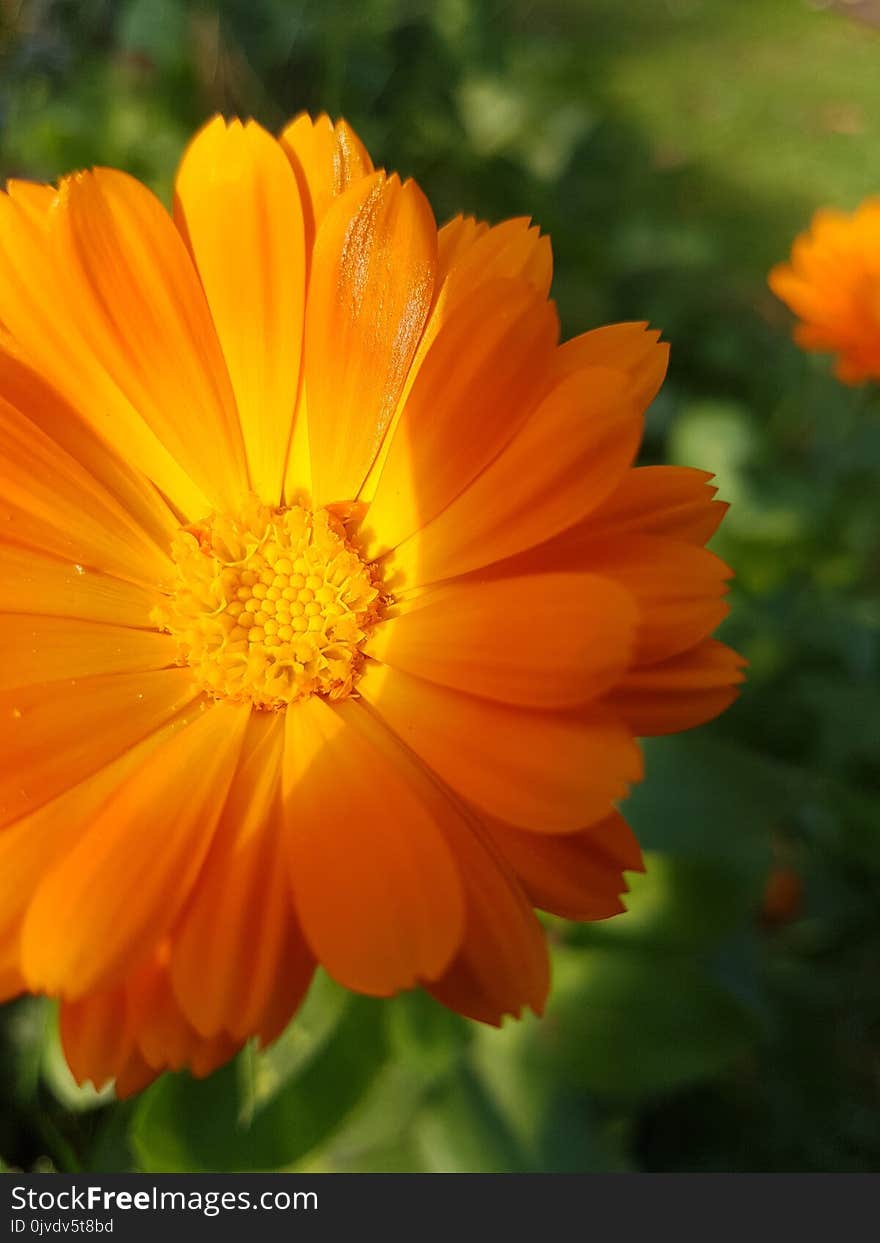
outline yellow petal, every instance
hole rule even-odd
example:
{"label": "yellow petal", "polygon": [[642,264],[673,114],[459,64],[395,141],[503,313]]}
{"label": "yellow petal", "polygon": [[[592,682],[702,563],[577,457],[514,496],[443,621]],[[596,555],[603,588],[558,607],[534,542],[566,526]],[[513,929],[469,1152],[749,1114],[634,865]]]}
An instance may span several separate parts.
{"label": "yellow petal", "polygon": [[175,665],[177,650],[175,640],[167,634],[85,620],[22,614],[0,614],[0,691],[9,691],[17,687],[39,687],[64,678],[76,678],[161,669]]}
{"label": "yellow petal", "polygon": [[331,203],[351,185],[373,172],[373,164],[363,144],[348,124],[343,119],[334,124],[325,113],[313,120],[307,113],[301,113],[285,126],[278,138],[289,159],[299,186],[305,216],[307,250],[310,255],[316,233]]}
{"label": "yellow petal", "polygon": [[299,192],[291,166],[279,144],[255,122],[227,124],[217,116],[196,135],[183,157],[176,179],[175,216],[192,254],[205,291],[236,398],[253,489],[267,505],[280,504],[285,460],[293,421],[299,379],[305,292],[306,257],[303,218]]}
{"label": "yellow petal", "polygon": [[306,317],[305,370],[314,500],[317,505],[354,499],[380,446],[400,394],[430,306],[436,260],[436,231],[429,204],[415,184],[377,173],[356,183],[332,203],[320,227],[315,243]]}
{"label": "yellow petal", "polygon": [[78,618],[98,622],[114,623],[118,626],[150,627],[150,613],[162,597],[158,592],[46,554],[33,549],[0,542],[0,613],[25,614],[42,614],[48,616]]}

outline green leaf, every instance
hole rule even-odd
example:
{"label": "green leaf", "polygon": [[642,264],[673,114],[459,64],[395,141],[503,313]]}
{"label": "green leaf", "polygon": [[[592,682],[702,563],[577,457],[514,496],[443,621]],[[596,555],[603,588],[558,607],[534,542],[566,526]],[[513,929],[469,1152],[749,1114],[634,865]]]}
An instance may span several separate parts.
{"label": "green leaf", "polygon": [[661,851],[683,859],[703,859],[735,870],[743,876],[765,875],[771,859],[771,830],[790,815],[790,786],[788,777],[754,751],[706,736],[682,736],[652,740],[645,745],[646,779],[627,800],[624,810],[644,849]]}
{"label": "green leaf", "polygon": [[362,1097],[386,1057],[379,1001],[351,996],[335,1029],[308,1059],[301,1060],[291,1078],[266,1098],[260,1091],[260,1054],[247,1053],[203,1082],[186,1075],[166,1075],[144,1094],[134,1115],[132,1145],[141,1169],[148,1172],[273,1170],[293,1164],[331,1135]]}
{"label": "green leaf", "polygon": [[713,473],[721,498],[729,502],[741,502],[745,489],[743,474],[758,450],[757,428],[746,409],[734,402],[712,399],[692,403],[679,413],[670,431],[668,447],[670,460],[683,465],[698,466]]}
{"label": "green leaf", "polygon": [[300,1172],[403,1172],[421,1168],[412,1136],[412,1124],[424,1099],[437,1081],[426,1076],[418,1063],[392,1056],[381,1069],[349,1118],[322,1144],[295,1166]]}
{"label": "green leaf", "polygon": [[700,858],[678,857],[657,852],[644,852],[645,872],[627,874],[629,891],[623,898],[627,913],[613,919],[583,925],[573,931],[572,939],[584,944],[636,944],[674,949],[702,948],[715,944],[749,917],[757,907],[764,885],[764,872],[733,868],[726,864]]}
{"label": "green leaf", "polygon": [[536,1031],[535,1054],[568,1085],[602,1094],[614,1094],[628,1098],[664,1091],[711,1075],[751,1048],[760,1033],[755,1013],[717,983],[709,971],[685,956],[626,947],[609,947],[595,950],[568,951],[561,959],[564,969],[544,1021]]}
{"label": "green leaf", "polygon": [[118,35],[121,46],[130,53],[147,57],[166,69],[173,70],[186,61],[188,50],[187,10],[174,0],[133,0],[125,8],[119,27]]}
{"label": "green leaf", "polygon": [[473,1034],[472,1025],[442,1006],[421,989],[402,994],[388,1001],[384,1007],[391,1056],[411,1067],[417,1067],[423,1076],[434,1077],[448,1070],[459,1061]]}
{"label": "green leaf", "polygon": [[528,1158],[485,1087],[469,1067],[462,1066],[457,1073],[436,1090],[420,1112],[414,1127],[415,1141],[429,1172],[452,1173],[521,1172],[529,1168]]}
{"label": "green leaf", "polygon": [[11,1049],[10,1065],[4,1068],[4,1076],[9,1082],[15,1096],[22,1101],[35,1102],[38,1093],[46,1047],[53,1025],[57,1022],[55,1005],[46,998],[26,996],[11,1003],[6,1010],[8,1025],[8,1038]]}
{"label": "green leaf", "polygon": [[859,760],[868,762],[876,755],[876,741],[880,734],[880,686],[868,682],[844,681],[838,676],[809,673],[798,678],[796,685],[797,696],[815,717],[821,750],[830,765],[837,767]]}
{"label": "green leaf", "polygon": [[541,1020],[527,1014],[519,1022],[508,1021],[500,1029],[481,1027],[476,1034],[470,1063],[501,1117],[519,1144],[525,1168],[535,1171],[564,1172],[614,1171],[628,1168],[620,1144],[606,1121],[598,1117],[591,1101],[560,1078],[546,1059],[535,1055],[535,1044],[541,1037]]}
{"label": "green leaf", "polygon": [[254,1046],[246,1051],[240,1062],[240,1084],[243,1120],[248,1121],[274,1097],[315,1056],[316,1052],[329,1038],[349,1003],[350,995],[320,969],[315,975],[304,1002],[287,1028],[267,1049],[258,1052]]}

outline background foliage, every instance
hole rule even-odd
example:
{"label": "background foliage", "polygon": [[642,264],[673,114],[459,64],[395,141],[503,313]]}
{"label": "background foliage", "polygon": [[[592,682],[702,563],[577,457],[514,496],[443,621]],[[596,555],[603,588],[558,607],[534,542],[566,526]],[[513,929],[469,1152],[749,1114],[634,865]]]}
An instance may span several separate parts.
{"label": "background foliage", "polygon": [[441,219],[462,208],[491,219],[530,213],[553,237],[557,267],[554,289],[568,334],[617,319],[650,318],[673,344],[670,378],[651,413],[644,457],[712,468],[733,509],[715,546],[739,571],[725,636],[750,658],[750,682],[738,706],[708,730],[647,745],[648,778],[627,806],[650,863],[633,885],[629,916],[591,927],[554,922],[555,986],[546,1020],[486,1030],[463,1024],[420,995],[382,1003],[346,997],[322,978],[290,1031],[265,1055],[250,1052],[203,1084],[172,1075],[126,1105],[75,1087],[60,1057],[51,1008],[29,999],[0,1012],[0,1155],[21,1168],[405,1170],[876,1170],[880,1010],[880,683],[878,679],[880,398],[836,385],[825,361],[802,357],[788,340],[788,316],[765,289],[765,273],[820,203],[851,206],[880,187],[880,5],[797,0],[357,0],[1,0],[0,173],[47,178],[93,162],[123,166],[165,194],[185,138],[213,110],[254,115],[272,128],[302,108],[346,114],[380,161],[420,179]]}

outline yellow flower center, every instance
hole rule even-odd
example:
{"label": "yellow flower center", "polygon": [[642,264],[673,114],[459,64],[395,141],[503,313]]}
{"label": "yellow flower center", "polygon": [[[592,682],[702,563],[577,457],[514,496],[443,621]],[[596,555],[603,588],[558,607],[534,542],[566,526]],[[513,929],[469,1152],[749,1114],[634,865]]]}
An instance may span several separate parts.
{"label": "yellow flower center", "polygon": [[216,514],[179,532],[172,549],[176,572],[172,595],[153,612],[153,622],[178,640],[181,662],[189,665],[205,690],[218,697],[249,701],[262,708],[279,708],[314,693],[336,701],[350,693],[362,660],[360,646],[379,613],[380,593],[371,571],[348,542],[341,521],[324,509],[314,512],[297,505],[281,510],[269,508],[252,498],[237,517]]}

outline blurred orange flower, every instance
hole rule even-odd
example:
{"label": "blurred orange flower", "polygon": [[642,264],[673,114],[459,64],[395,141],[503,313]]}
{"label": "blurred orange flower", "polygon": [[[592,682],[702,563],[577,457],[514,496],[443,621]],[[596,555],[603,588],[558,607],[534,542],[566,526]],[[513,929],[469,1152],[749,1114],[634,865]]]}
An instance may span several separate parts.
{"label": "blurred orange flower", "polygon": [[615,806],[642,772],[635,736],[686,729],[716,715],[734,698],[741,660],[709,635],[724,615],[727,567],[703,547],[725,511],[699,470],[633,467],[646,407],[664,378],[668,349],[643,323],[613,325],[559,345],[548,240],[522,218],[491,227],[460,216],[439,230],[420,188],[378,171],[347,124],[299,116],[276,140],[257,125],[213,119],[191,142],[177,175],[173,218],[135,179],[105,168],[65,178],[57,189],[14,181],[0,202],[0,562],[0,996],[26,991],[61,997],[62,1040],[74,1075],[132,1093],[169,1066],[207,1074],[252,1036],[271,1041],[295,1012],[318,963],[347,988],[382,997],[420,984],[459,1013],[491,1023],[546,1001],[548,952],[533,906],[581,920],[621,911],[622,872],[640,867],[640,850]]}
{"label": "blurred orange flower", "polygon": [[793,244],[790,262],[775,266],[768,276],[770,288],[801,320],[793,332],[798,345],[807,350],[837,354],[835,374],[844,383],[857,384],[869,379],[880,379],[880,199],[869,199],[850,215],[834,210],[823,210],[815,214],[810,231],[799,236]]}

